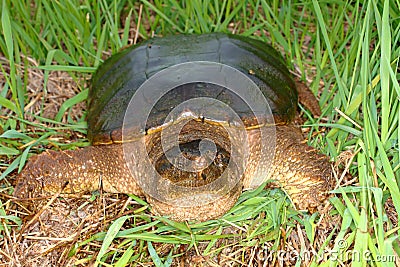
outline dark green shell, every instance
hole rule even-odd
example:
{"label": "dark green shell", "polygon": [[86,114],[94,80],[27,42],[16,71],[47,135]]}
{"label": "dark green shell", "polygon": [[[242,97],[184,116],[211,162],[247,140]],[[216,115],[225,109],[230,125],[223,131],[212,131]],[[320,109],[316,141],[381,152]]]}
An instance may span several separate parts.
{"label": "dark green shell", "polygon": [[[276,120],[283,122],[288,122],[292,120],[295,114],[298,98],[295,85],[279,53],[270,46],[264,42],[243,36],[219,33],[198,35],[178,35],[151,39],[117,53],[104,62],[93,76],[88,98],[88,136],[93,144],[110,143],[119,139],[126,108],[134,93],[144,81],[161,70],[180,63],[192,61],[209,61],[222,63],[240,70],[256,83],[268,101]],[[205,90],[203,86],[192,85],[181,88],[186,94],[175,95],[162,100],[155,112],[166,116],[169,111],[162,106],[171,108],[188,97],[198,97]],[[148,127],[158,126],[160,116],[155,116],[153,120]]]}

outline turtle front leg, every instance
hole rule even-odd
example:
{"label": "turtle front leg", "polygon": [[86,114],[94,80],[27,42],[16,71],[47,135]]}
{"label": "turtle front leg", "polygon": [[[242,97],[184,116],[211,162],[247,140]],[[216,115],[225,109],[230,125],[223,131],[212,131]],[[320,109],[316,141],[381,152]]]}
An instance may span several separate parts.
{"label": "turtle front leg", "polygon": [[[291,198],[296,207],[301,210],[306,209],[312,211],[323,202],[327,199],[329,190],[333,189],[333,181],[331,165],[327,156],[319,153],[313,148],[302,142],[304,138],[299,128],[293,125],[280,125],[276,127],[276,140],[273,163],[266,169],[263,170],[266,175],[265,179],[271,179],[276,181],[278,185],[282,187]],[[253,171],[256,168],[252,165],[245,181],[244,186],[248,188],[254,176]],[[260,140],[260,134],[255,130],[249,133],[252,141],[256,144],[255,140]],[[259,146],[252,146],[252,153],[261,154]]]}
{"label": "turtle front leg", "polygon": [[105,146],[91,146],[81,149],[70,151],[48,151],[31,158],[23,170],[17,177],[17,184],[13,195],[19,198],[26,198],[39,196],[45,192],[51,193],[80,194],[100,189],[101,188],[107,192],[117,192],[137,194],[140,195],[141,191],[131,174],[125,163],[121,145],[114,144]]}
{"label": "turtle front leg", "polygon": [[328,191],[332,189],[333,181],[331,165],[327,156],[319,153],[315,148],[311,147],[306,144],[301,142],[303,139],[300,131],[294,126],[278,126],[276,131],[277,137],[275,156],[271,178],[277,180],[289,195],[298,209],[304,209],[313,210],[328,198]]}

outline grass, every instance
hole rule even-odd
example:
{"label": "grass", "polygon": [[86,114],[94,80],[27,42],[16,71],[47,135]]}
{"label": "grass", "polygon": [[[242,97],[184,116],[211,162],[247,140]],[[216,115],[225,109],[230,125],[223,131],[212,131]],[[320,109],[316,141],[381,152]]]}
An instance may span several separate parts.
{"label": "grass", "polygon": [[[85,135],[86,130],[85,113],[79,111],[87,97],[87,82],[91,74],[105,58],[137,40],[177,33],[197,33],[217,31],[238,33],[264,40],[283,52],[286,62],[305,80],[310,81],[310,88],[318,95],[323,114],[319,120],[310,119],[306,124],[309,131],[309,142],[335,161],[347,166],[354,179],[338,176],[338,185],[330,201],[329,218],[337,218],[325,234],[318,214],[310,215],[299,213],[292,209],[280,190],[246,192],[234,208],[242,210],[241,216],[228,213],[222,219],[196,224],[177,223],[150,215],[145,202],[132,196],[138,205],[127,199],[129,213],[105,225],[66,243],[69,253],[77,266],[84,266],[90,262],[107,266],[122,266],[150,262],[157,266],[167,266],[192,251],[201,258],[190,258],[193,265],[196,259],[217,266],[217,255],[224,255],[219,263],[255,264],[256,257],[266,244],[272,250],[287,249],[296,244],[291,238],[294,234],[299,238],[297,250],[303,252],[312,247],[322,256],[327,248],[334,252],[325,262],[315,257],[309,261],[297,259],[292,264],[318,266],[338,266],[351,263],[355,266],[396,266],[389,256],[400,255],[398,216],[400,209],[400,127],[400,88],[399,84],[400,30],[400,1],[373,1],[286,1],[207,1],[143,0],[139,2],[94,0],[76,1],[18,1],[2,0],[0,48],[1,55],[0,128],[0,169],[0,234],[3,238],[1,244],[0,262],[14,262],[6,256],[11,255],[15,236],[25,216],[11,208],[10,197],[15,176],[22,168],[30,156],[48,149],[71,149],[88,145]],[[48,103],[52,87],[58,88],[64,94],[57,103]],[[357,257],[358,253],[370,253],[370,261]],[[49,116],[48,110],[55,107],[56,111]],[[83,206],[93,202],[85,199]],[[33,80],[39,80],[39,85],[33,85]],[[279,260],[276,254],[270,262]],[[335,255],[343,261],[335,261]]]}

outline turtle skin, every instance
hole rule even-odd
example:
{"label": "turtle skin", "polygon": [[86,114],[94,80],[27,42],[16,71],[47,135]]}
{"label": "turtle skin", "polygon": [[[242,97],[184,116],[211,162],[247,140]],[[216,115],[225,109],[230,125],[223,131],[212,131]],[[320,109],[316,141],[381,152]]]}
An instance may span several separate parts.
{"label": "turtle skin", "polygon": [[[48,151],[32,157],[17,178],[14,196],[18,198],[26,198],[59,192],[65,194],[80,194],[101,189],[106,192],[119,193],[127,193],[145,197],[151,206],[154,213],[168,216],[175,220],[206,220],[219,217],[233,206],[243,189],[250,188],[255,175],[265,176],[262,180],[273,179],[286,191],[297,208],[312,210],[325,201],[333,184],[331,166],[328,158],[303,142],[304,138],[299,128],[295,123],[299,93],[280,55],[271,47],[260,41],[250,38],[229,34],[215,33],[213,34],[172,36],[152,39],[114,55],[99,68],[93,77],[88,99],[88,137],[93,146],[71,151]],[[263,157],[260,128],[266,127],[253,119],[251,110],[242,107],[238,108],[240,117],[245,124],[249,147],[249,159],[239,182],[217,200],[206,203],[190,203],[189,207],[176,205],[158,200],[150,195],[142,187],[140,182],[149,170],[139,165],[133,170],[128,167],[123,150],[122,127],[124,114],[130,99],[141,84],[154,74],[173,65],[189,61],[213,61],[231,66],[246,74],[260,89],[270,105],[274,121],[275,147],[267,148],[267,154],[273,155],[272,162],[269,166],[259,166],[257,159]],[[171,109],[175,107],[174,101],[178,103],[187,99],[187,95],[197,97],[203,94],[217,96],[228,95],[224,98],[218,100],[234,103],[234,109],[241,105],[233,95],[222,93],[213,86],[209,88],[195,84],[190,90],[186,84],[181,90],[163,100],[156,110],[155,116],[147,121],[141,137],[146,145],[156,151],[159,143],[161,131],[150,131],[159,126]],[[196,132],[207,133],[210,137],[221,136],[221,125],[208,124],[201,120],[195,120],[187,125],[188,136],[196,136]],[[176,171],[167,171],[167,177],[182,184],[199,182],[194,179],[180,178]],[[306,93],[308,102],[314,103],[314,111],[316,100],[310,100],[310,93]],[[300,96],[304,95],[304,88],[301,86]],[[132,126],[133,131],[139,131],[139,127]],[[164,190],[154,185],[155,190]]]}

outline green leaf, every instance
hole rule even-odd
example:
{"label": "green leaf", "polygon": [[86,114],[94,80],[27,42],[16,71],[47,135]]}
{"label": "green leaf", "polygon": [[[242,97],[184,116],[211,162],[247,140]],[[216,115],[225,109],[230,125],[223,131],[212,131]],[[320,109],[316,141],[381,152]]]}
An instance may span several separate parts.
{"label": "green leaf", "polygon": [[126,250],[123,254],[115,264],[115,267],[122,267],[127,266],[128,262],[131,258],[134,253],[133,246],[133,244],[131,244]]}
{"label": "green leaf", "polygon": [[62,104],[59,111],[55,117],[55,119],[53,120],[61,122],[62,117],[66,111],[67,110],[77,104],[81,102],[82,102],[86,101],[88,94],[89,90],[87,89],[86,89],[81,92],[67,100]]}
{"label": "green leaf", "polygon": [[106,235],[103,241],[103,243],[98,254],[96,258],[96,264],[100,263],[102,258],[106,253],[110,246],[116,236],[127,219],[131,217],[128,216],[122,216],[113,222],[108,230]]}
{"label": "green leaf", "polygon": [[156,267],[164,267],[164,265],[159,257],[152,244],[149,240],[147,243],[148,245],[148,250],[151,257]]}
{"label": "green leaf", "polygon": [[0,145],[0,155],[19,155],[19,150],[11,147],[7,147],[1,144]]}
{"label": "green leaf", "polygon": [[17,131],[12,129],[13,130],[9,130],[0,135],[0,138],[15,139],[30,140],[28,141],[32,140],[32,138],[23,133]]}

